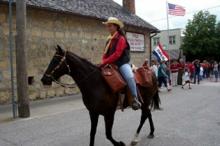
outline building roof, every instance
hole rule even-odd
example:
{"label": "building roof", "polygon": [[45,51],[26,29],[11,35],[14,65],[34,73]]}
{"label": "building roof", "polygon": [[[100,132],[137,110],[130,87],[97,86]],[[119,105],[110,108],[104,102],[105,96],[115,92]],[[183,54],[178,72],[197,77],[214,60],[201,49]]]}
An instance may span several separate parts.
{"label": "building roof", "polygon": [[[61,12],[70,13],[83,16],[90,17],[97,19],[105,20],[109,17],[113,16],[118,18],[124,22],[125,24],[129,25],[143,28],[148,29],[152,32],[156,32],[159,30],[158,29],[149,23],[145,21],[136,15],[133,14],[112,0],[26,0],[28,6],[40,8],[49,10],[53,10]],[[0,0],[1,4],[1,1],[6,2],[8,2],[8,0]]]}

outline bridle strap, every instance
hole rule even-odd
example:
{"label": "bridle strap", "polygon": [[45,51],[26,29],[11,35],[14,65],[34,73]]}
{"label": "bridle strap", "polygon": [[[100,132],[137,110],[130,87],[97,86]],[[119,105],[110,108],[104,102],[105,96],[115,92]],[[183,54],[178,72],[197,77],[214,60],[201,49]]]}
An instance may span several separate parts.
{"label": "bridle strap", "polygon": [[[45,74],[45,76],[49,77],[57,84],[65,88],[76,88],[77,84],[75,83],[71,84],[62,83],[54,78],[53,75],[53,74],[56,70],[60,68],[63,63],[65,64],[68,70],[68,75],[70,75],[71,71],[71,69],[69,65],[67,64],[66,57],[67,52],[65,50],[64,56],[62,56],[57,54],[54,56],[61,57],[61,59],[58,65],[52,70],[50,74]],[[95,68],[94,71],[90,72],[85,78],[80,81],[79,82],[78,84],[80,84],[87,80],[91,75],[97,71]]]}

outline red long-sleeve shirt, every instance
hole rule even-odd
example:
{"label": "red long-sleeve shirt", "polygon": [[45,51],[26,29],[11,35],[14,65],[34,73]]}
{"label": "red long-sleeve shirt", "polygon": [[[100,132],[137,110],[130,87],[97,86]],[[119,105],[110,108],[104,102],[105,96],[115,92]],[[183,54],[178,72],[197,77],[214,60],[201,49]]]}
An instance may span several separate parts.
{"label": "red long-sleeve shirt", "polygon": [[181,70],[185,68],[185,64],[183,63],[179,63],[178,66],[179,70]]}
{"label": "red long-sleeve shirt", "polygon": [[[117,44],[116,49],[114,53],[112,55],[108,56],[105,54],[103,55],[102,60],[102,64],[104,65],[108,64],[112,64],[116,62],[121,56],[123,54],[124,50],[127,46],[126,40],[125,37],[118,34],[118,35],[115,36],[118,37],[119,37],[118,43]],[[111,44],[110,45],[111,47]]]}
{"label": "red long-sleeve shirt", "polygon": [[171,72],[174,73],[178,72],[179,69],[178,64],[171,64]]}
{"label": "red long-sleeve shirt", "polygon": [[193,74],[195,72],[195,68],[193,64],[191,63],[189,63],[188,66],[189,69],[191,74]]}

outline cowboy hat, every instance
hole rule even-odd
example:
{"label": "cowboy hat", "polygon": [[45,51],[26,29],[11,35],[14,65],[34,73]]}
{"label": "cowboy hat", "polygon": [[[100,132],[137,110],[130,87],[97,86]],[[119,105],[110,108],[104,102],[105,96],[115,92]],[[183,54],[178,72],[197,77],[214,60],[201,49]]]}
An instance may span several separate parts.
{"label": "cowboy hat", "polygon": [[118,19],[119,18],[113,17],[109,17],[107,21],[102,23],[106,25],[109,24],[115,24],[119,26],[121,28],[125,27],[124,26],[123,22]]}

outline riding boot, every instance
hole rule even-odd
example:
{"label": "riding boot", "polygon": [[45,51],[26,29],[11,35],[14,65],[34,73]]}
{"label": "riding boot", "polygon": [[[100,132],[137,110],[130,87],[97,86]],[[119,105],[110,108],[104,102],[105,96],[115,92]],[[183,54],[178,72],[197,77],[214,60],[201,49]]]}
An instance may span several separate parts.
{"label": "riding boot", "polygon": [[141,104],[136,96],[135,98],[134,96],[132,104],[132,108],[133,110],[137,110],[141,108]]}

